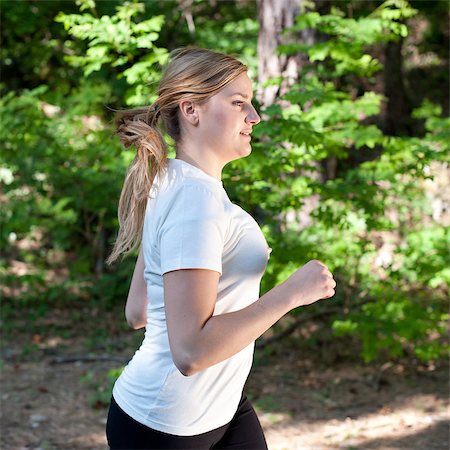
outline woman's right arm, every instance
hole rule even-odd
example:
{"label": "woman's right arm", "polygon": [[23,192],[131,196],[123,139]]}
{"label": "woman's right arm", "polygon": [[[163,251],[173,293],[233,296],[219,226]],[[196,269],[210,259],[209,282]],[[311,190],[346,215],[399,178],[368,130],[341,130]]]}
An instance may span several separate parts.
{"label": "woman's right arm", "polygon": [[183,375],[188,376],[222,361],[234,355],[253,342],[290,310],[316,302],[317,300],[334,296],[336,283],[325,265],[319,261],[312,260],[299,269],[284,282],[274,288],[247,307],[234,312],[213,316],[217,293],[219,273],[214,271],[202,269],[186,269],[169,272],[164,275],[164,291],[166,315],[170,346],[175,364]]}

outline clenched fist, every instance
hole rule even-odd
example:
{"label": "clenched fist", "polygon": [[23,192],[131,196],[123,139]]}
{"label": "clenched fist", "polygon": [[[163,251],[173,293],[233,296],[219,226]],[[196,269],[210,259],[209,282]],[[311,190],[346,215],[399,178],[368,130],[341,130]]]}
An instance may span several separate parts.
{"label": "clenched fist", "polygon": [[336,282],[325,264],[317,260],[311,260],[290,276],[282,285],[289,299],[291,300],[292,308],[311,304],[319,300],[332,297],[335,293]]}

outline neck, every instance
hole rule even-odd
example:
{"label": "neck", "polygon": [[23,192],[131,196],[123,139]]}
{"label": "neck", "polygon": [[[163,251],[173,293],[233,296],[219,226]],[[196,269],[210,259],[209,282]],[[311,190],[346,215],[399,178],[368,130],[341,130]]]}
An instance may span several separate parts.
{"label": "neck", "polygon": [[206,150],[202,150],[202,154],[200,156],[200,152],[189,149],[177,147],[176,152],[176,158],[184,161],[198,168],[207,174],[221,181],[221,175],[223,167],[215,157],[213,153]]}

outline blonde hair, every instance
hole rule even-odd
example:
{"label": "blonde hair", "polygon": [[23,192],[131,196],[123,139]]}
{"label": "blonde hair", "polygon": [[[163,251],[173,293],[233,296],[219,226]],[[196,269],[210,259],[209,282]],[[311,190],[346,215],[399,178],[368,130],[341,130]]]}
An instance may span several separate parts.
{"label": "blonde hair", "polygon": [[[111,253],[107,260],[108,265],[112,263],[122,255],[126,255],[137,248],[141,242],[147,199],[155,177],[163,174],[167,166],[167,146],[163,138],[162,129],[177,143],[182,139],[179,117],[179,104],[182,99],[202,104],[247,70],[247,66],[232,56],[206,49],[191,46],[173,50],[169,56],[169,62],[164,71],[159,87],[157,100],[149,107],[137,108],[118,112],[116,118],[117,133],[122,144],[126,148],[133,145],[138,151],[127,172],[118,205],[119,231]],[[158,127],[159,118],[162,122],[162,128]]]}

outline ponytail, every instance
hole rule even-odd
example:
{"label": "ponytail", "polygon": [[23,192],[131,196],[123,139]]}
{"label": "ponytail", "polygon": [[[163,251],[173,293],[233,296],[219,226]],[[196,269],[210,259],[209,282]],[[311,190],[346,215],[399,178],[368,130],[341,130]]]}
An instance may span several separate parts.
{"label": "ponytail", "polygon": [[119,228],[118,235],[111,253],[107,260],[107,264],[111,264],[118,259],[120,255],[125,255],[136,249],[141,242],[143,225],[147,201],[150,190],[156,175],[160,174],[165,170],[167,163],[167,146],[160,132],[156,127],[160,111],[158,105],[154,104],[152,108],[138,108],[119,112],[116,118],[117,134],[123,146],[127,148],[133,145],[137,151],[136,155],[127,171],[119,202],[118,211]]}

